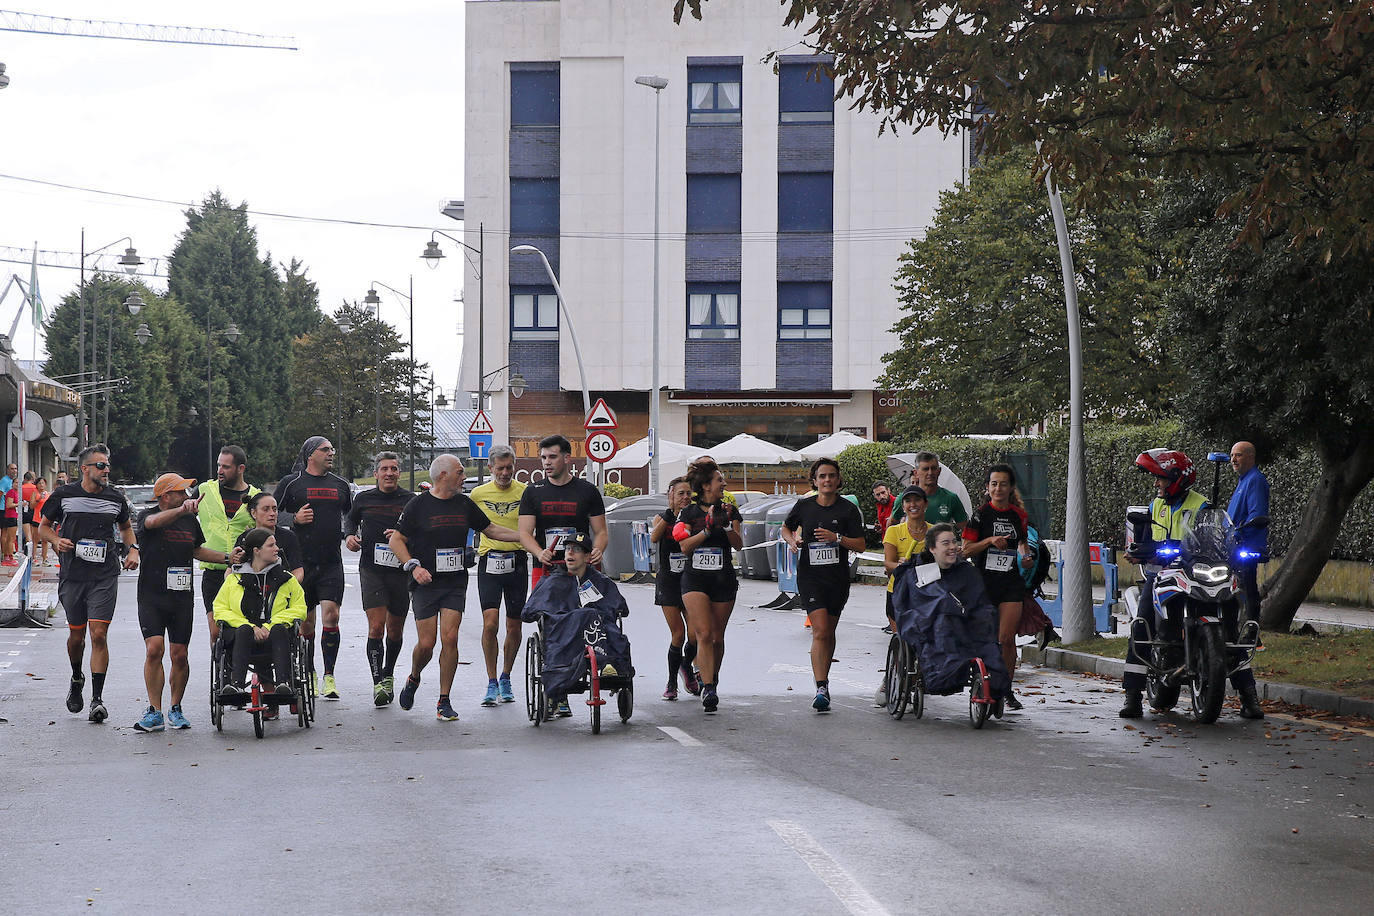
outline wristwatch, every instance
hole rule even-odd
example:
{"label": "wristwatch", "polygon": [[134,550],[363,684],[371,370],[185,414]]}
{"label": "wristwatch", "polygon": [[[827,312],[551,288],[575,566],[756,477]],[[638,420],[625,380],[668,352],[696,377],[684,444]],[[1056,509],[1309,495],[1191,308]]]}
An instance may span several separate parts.
{"label": "wristwatch", "polygon": [[419,559],[412,558],[403,565],[403,571],[410,572],[421,565]]}

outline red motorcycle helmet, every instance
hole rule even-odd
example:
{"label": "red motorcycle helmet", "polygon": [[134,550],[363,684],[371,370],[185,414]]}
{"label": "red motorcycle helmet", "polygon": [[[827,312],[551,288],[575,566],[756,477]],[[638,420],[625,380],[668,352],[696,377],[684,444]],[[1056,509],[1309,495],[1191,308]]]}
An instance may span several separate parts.
{"label": "red motorcycle helmet", "polygon": [[1163,448],[1154,448],[1141,453],[1135,460],[1134,464],[1139,470],[1168,481],[1165,493],[1166,497],[1173,500],[1192,486],[1196,479],[1196,471],[1193,463],[1184,452]]}

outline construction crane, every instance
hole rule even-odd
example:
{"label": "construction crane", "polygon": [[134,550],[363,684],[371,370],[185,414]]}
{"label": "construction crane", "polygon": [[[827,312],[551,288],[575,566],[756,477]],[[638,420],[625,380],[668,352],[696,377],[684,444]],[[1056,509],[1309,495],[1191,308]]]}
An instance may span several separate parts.
{"label": "construction crane", "polygon": [[6,31],[67,36],[152,42],[288,50],[298,50],[292,37],[270,36],[222,29],[119,22],[115,21],[65,18],[22,12],[0,10],[0,31]]}

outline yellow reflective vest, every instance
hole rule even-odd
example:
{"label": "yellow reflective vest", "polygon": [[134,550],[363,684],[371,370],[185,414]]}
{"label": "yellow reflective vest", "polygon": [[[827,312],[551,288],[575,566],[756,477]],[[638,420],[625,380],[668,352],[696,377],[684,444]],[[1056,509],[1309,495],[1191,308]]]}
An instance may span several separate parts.
{"label": "yellow reflective vest", "polygon": [[1165,499],[1155,498],[1151,504],[1151,536],[1154,541],[1181,540],[1184,534],[1184,528],[1201,509],[1207,506],[1207,500],[1197,491],[1190,489],[1185,494],[1181,503],[1173,507]]}
{"label": "yellow reflective vest", "polygon": [[[217,481],[206,481],[199,485],[198,495],[201,501],[197,515],[205,541],[204,547],[228,554],[232,552],[237,538],[245,531],[255,526],[247,508],[247,501],[261,490],[249,485],[247,495],[236,513],[231,517],[226,517],[225,508]],[[225,564],[212,563],[200,561],[201,570],[223,570],[227,568]]]}

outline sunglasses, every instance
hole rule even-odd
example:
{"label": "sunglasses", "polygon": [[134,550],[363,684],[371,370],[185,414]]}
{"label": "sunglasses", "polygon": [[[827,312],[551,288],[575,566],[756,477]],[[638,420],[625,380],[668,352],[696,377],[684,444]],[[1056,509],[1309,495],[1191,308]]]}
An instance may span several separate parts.
{"label": "sunglasses", "polygon": [[108,462],[94,462],[81,465],[84,467],[93,467],[102,470],[108,470],[112,465]]}

